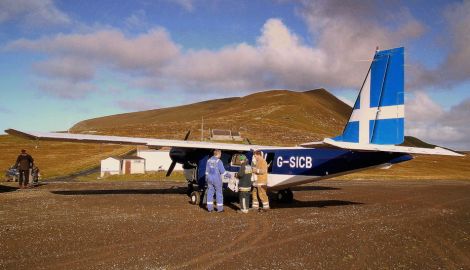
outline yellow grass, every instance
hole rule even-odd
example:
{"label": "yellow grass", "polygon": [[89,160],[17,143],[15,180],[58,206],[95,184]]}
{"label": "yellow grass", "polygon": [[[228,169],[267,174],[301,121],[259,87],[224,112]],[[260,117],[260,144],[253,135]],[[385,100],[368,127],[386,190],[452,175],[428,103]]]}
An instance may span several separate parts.
{"label": "yellow grass", "polygon": [[396,179],[411,180],[415,179],[430,180],[470,180],[470,155],[467,154],[465,157],[442,156],[426,155],[417,155],[413,160],[392,166],[390,169],[375,169],[347,175],[341,177],[338,179]]}
{"label": "yellow grass", "polygon": [[85,176],[79,176],[74,180],[87,182],[90,181],[146,181],[163,181],[167,180],[176,181],[182,181],[180,182],[186,181],[183,172],[179,171],[173,171],[169,177],[166,177],[166,172],[152,172],[144,174],[120,175],[114,175],[101,178],[99,173],[95,173]]}
{"label": "yellow grass", "polygon": [[0,135],[0,169],[3,171],[15,163],[17,157],[21,149],[26,149],[33,157],[37,166],[41,169],[41,174],[43,179],[71,174],[76,172],[98,166],[101,159],[111,156],[120,155],[125,153],[133,149],[132,147],[125,147],[117,145],[84,144],[80,143],[46,142],[41,141],[37,144],[34,142],[7,135]]}

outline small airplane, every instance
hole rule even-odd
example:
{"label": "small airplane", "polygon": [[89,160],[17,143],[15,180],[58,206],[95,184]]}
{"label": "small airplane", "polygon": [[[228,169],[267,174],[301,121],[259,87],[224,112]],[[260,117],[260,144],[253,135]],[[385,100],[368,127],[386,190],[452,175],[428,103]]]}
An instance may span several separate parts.
{"label": "small airplane", "polygon": [[9,134],[35,140],[125,144],[132,145],[144,145],[152,148],[171,147],[170,156],[172,163],[167,173],[169,177],[177,163],[182,164],[188,185],[188,194],[193,204],[202,204],[204,200],[206,162],[214,149],[222,150],[222,160],[228,173],[223,179],[224,186],[235,193],[238,189],[238,181],[235,175],[240,166],[240,155],[246,155],[250,161],[255,150],[261,150],[269,166],[268,186],[269,190],[276,193],[278,201],[289,202],[293,200],[291,187],[372,168],[388,168],[395,164],[411,160],[413,154],[420,154],[462,156],[461,154],[444,148],[421,148],[400,146],[404,140],[405,107],[404,102],[404,47],[386,50],[376,51],[353,108],[349,119],[341,135],[318,142],[308,142],[295,147],[284,147],[219,143],[196,141],[188,141],[189,131],[184,140],[172,140],[126,137],[59,133],[29,132],[10,129],[4,131]]}

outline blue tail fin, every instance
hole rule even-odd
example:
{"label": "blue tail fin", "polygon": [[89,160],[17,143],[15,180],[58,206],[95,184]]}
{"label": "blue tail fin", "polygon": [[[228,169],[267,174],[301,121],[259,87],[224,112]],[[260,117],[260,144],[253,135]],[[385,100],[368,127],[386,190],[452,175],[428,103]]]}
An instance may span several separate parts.
{"label": "blue tail fin", "polygon": [[373,60],[353,109],[351,116],[341,135],[336,137],[332,140],[364,144],[385,144],[387,145],[400,144],[404,141],[404,47],[376,52]]}

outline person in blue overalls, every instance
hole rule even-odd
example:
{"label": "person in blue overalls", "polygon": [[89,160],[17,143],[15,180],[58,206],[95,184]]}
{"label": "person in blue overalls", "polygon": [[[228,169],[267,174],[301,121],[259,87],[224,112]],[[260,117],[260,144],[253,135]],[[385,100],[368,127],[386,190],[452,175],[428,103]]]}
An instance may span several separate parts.
{"label": "person in blue overalls", "polygon": [[214,205],[213,201],[214,197],[214,193],[215,191],[217,207],[217,212],[223,212],[223,204],[222,181],[222,177],[226,172],[223,163],[220,159],[221,155],[221,150],[215,150],[213,155],[207,162],[205,175],[206,173],[207,193],[207,210],[211,213],[214,209]]}

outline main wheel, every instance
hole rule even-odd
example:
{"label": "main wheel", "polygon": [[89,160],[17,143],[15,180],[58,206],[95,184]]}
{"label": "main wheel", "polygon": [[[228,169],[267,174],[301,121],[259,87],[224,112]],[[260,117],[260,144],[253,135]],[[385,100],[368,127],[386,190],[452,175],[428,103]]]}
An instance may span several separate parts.
{"label": "main wheel", "polygon": [[195,190],[193,185],[192,183],[188,183],[187,190],[187,192],[186,192],[188,196],[191,196],[192,192]]}
{"label": "main wheel", "polygon": [[190,203],[194,205],[196,205],[200,203],[200,201],[201,195],[199,191],[193,191],[192,193],[191,191],[190,198]]}
{"label": "main wheel", "polygon": [[280,202],[287,203],[291,203],[293,200],[293,192],[289,189],[283,189],[285,190],[280,190],[277,194],[277,200]]}

